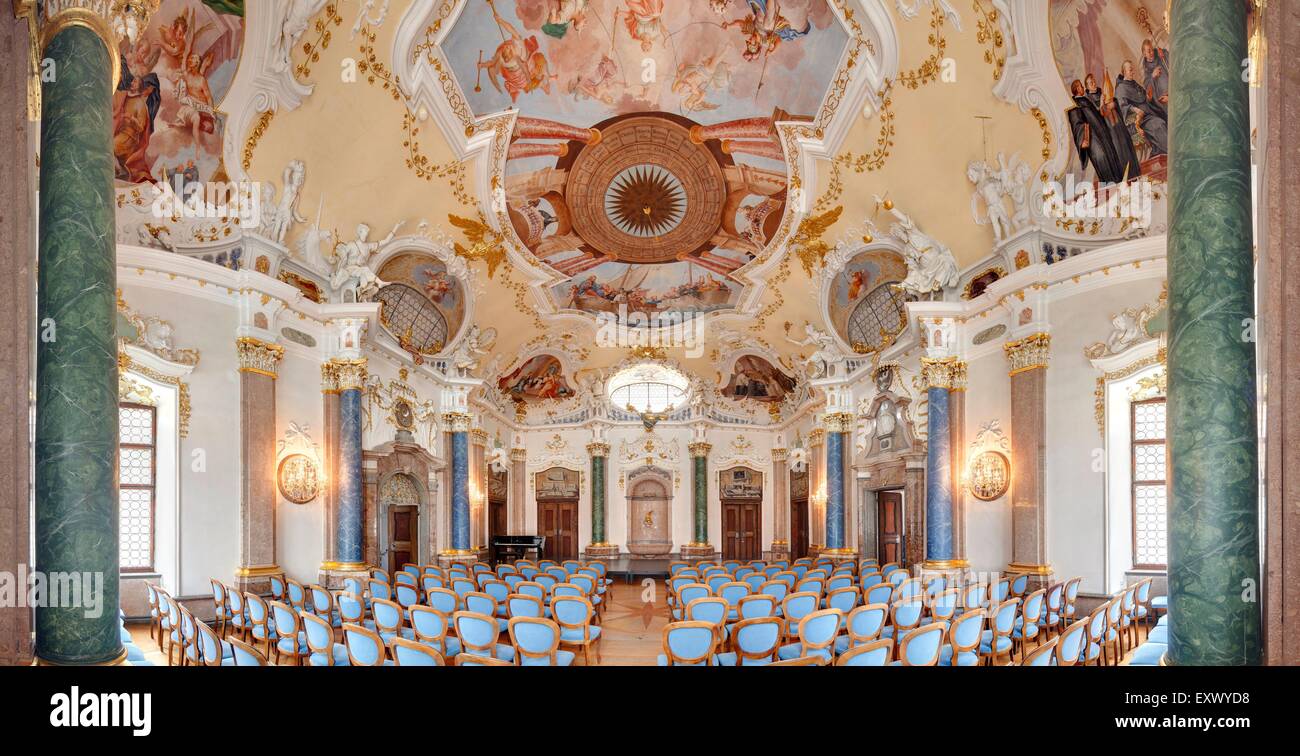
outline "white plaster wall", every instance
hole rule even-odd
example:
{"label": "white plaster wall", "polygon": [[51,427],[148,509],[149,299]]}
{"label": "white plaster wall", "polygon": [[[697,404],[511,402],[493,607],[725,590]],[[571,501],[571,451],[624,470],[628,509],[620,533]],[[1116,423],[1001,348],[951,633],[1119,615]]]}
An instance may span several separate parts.
{"label": "white plaster wall", "polygon": [[[277,444],[283,440],[291,422],[305,428],[318,448],[321,463],[325,456],[323,402],[320,387],[320,359],[304,348],[289,345],[279,367],[276,389]],[[289,578],[308,584],[317,582],[320,565],[324,559],[325,517],[323,496],[305,504],[295,504],[280,496],[277,485],[276,500],[276,545],[277,561]]]}
{"label": "white plaster wall", "polygon": [[1069,291],[1051,304],[1052,354],[1048,377],[1047,448],[1047,506],[1048,558],[1061,578],[1083,576],[1082,593],[1105,594],[1106,477],[1104,460],[1106,447],[1095,417],[1095,383],[1100,374],[1082,354],[1088,343],[1105,340],[1111,332],[1110,317],[1126,307],[1138,308],[1156,301],[1161,289],[1161,280],[1153,279],[1115,283],[1104,287]]}
{"label": "white plaster wall", "polygon": [[179,563],[179,591],[181,596],[204,595],[210,593],[209,578],[231,579],[238,564],[238,535],[240,466],[238,438],[239,386],[235,351],[236,309],[180,289],[170,290],[133,285],[129,275],[118,280],[128,306],[140,313],[162,318],[173,324],[175,345],[200,350],[200,362],[187,380],[192,407],[188,438],[180,439]]}
{"label": "white plaster wall", "polygon": [[[1007,439],[1011,436],[1010,387],[1007,359],[999,348],[968,361],[968,384],[965,409],[965,435],[968,460],[976,436],[987,423],[997,419]],[[1009,497],[1004,496],[992,501],[982,501],[968,494],[966,498],[966,547],[971,569],[977,572],[1002,571],[1012,558],[1012,522]],[[914,502],[916,506],[924,506],[924,502]]]}

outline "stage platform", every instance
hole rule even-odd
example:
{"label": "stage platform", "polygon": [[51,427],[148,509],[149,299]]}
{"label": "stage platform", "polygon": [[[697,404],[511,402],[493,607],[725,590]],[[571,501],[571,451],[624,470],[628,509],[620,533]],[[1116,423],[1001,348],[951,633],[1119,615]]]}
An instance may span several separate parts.
{"label": "stage platform", "polygon": [[608,571],[611,577],[622,577],[625,582],[632,583],[635,579],[649,577],[663,579],[667,577],[669,563],[682,560],[679,553],[674,553],[658,557],[652,557],[638,556],[625,553],[607,561]]}

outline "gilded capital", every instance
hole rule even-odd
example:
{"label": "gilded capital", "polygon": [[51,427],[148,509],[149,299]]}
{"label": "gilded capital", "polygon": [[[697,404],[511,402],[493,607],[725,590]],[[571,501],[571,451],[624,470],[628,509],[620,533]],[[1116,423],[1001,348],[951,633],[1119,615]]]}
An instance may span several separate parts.
{"label": "gilded capital", "polygon": [[692,458],[707,457],[712,447],[711,443],[703,442],[693,442],[688,445],[689,454]]}
{"label": "gilded capital", "polygon": [[330,361],[321,364],[321,389],[323,394],[335,394],[339,392],[338,374],[336,366],[334,362]]}
{"label": "gilded capital", "polygon": [[951,373],[951,385],[950,390],[955,391],[965,391],[967,387],[967,372],[968,366],[965,361],[958,360],[954,360]]}
{"label": "gilded capital", "polygon": [[821,427],[815,427],[810,432],[808,437],[809,447],[813,448],[822,447],[825,443],[825,429]]}
{"label": "gilded capital", "polygon": [[[921,358],[923,380],[927,388],[938,388],[950,390],[954,387],[954,375],[958,361],[954,356],[944,358]],[[964,377],[964,363],[962,363],[962,373]]]}
{"label": "gilded capital", "polygon": [[1037,333],[1019,340],[1004,344],[1004,351],[1010,363],[1010,375],[1014,375],[1031,370],[1047,367],[1050,355],[1051,336],[1046,333]]}
{"label": "gilded capital", "polygon": [[284,347],[280,345],[266,342],[252,337],[243,337],[235,340],[240,372],[252,373],[267,376],[273,379],[277,377],[277,366],[284,353]]}
{"label": "gilded capital", "polygon": [[367,368],[368,363],[366,358],[350,359],[334,358],[331,362],[337,381],[337,391],[359,390],[363,388],[368,375]]}
{"label": "gilded capital", "polygon": [[91,30],[104,42],[112,67],[114,87],[120,79],[121,57],[119,51],[124,40],[133,46],[147,27],[151,16],[158,10],[161,0],[19,0],[15,6],[21,16],[30,13],[33,8],[39,11],[40,47],[42,54],[48,45],[61,31],[76,25]]}
{"label": "gilded capital", "polygon": [[773,448],[771,452],[772,460],[778,462],[788,460],[788,450],[784,448]]}
{"label": "gilded capital", "polygon": [[844,433],[853,431],[854,417],[852,413],[829,413],[823,416],[822,424],[826,432]]}
{"label": "gilded capital", "polygon": [[453,412],[443,413],[442,420],[447,431],[455,433],[470,431],[472,424],[472,417],[469,413]]}
{"label": "gilded capital", "polygon": [[510,457],[513,462],[527,462],[527,453],[526,449],[520,448],[515,448],[510,450]]}
{"label": "gilded capital", "polygon": [[480,427],[473,427],[470,431],[470,435],[471,439],[474,444],[486,446],[488,439],[488,432],[484,429]]}
{"label": "gilded capital", "polygon": [[610,450],[610,444],[603,442],[592,442],[585,447],[590,457],[608,457]]}

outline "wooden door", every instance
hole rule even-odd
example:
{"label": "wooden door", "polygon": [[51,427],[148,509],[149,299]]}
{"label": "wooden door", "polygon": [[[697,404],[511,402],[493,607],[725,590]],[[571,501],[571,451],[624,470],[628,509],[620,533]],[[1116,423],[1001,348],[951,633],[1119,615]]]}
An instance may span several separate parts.
{"label": "wooden door", "polygon": [[538,501],[538,534],[546,538],[543,550],[543,558],[558,561],[577,558],[578,501]]}
{"label": "wooden door", "polygon": [[489,500],[488,537],[487,543],[490,545],[493,537],[508,535],[507,512],[507,502],[502,500]]}
{"label": "wooden door", "polygon": [[723,529],[723,558],[744,561],[761,559],[761,502],[749,501],[731,501],[723,500],[722,505]]}
{"label": "wooden door", "polygon": [[390,574],[400,570],[404,564],[418,563],[417,531],[418,505],[394,505],[388,509],[388,527],[389,551],[388,570]]}
{"label": "wooden door", "polygon": [[902,545],[903,527],[903,494],[901,490],[877,491],[877,553],[881,564],[903,561]]}
{"label": "wooden door", "polygon": [[809,556],[809,517],[808,502],[806,498],[791,500],[790,525],[790,555],[792,559],[799,559]]}

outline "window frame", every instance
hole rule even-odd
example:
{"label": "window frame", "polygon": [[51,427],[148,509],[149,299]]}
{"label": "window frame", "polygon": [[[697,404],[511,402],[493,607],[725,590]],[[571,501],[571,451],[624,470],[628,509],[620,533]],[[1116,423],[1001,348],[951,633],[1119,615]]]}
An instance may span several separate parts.
{"label": "window frame", "polygon": [[[149,564],[145,566],[123,567],[119,540],[119,573],[124,574],[148,574],[157,572],[157,488],[158,442],[158,411],[156,406],[136,402],[118,401],[119,413],[118,438],[118,490],[119,539],[122,514],[121,490],[148,490],[150,499],[149,506]],[[150,484],[123,484],[120,480],[121,451],[125,449],[148,449],[150,453]],[[125,409],[148,410],[150,417],[150,444],[126,443],[122,441],[120,410]]]}
{"label": "window frame", "polygon": [[[1133,570],[1143,570],[1162,571],[1167,569],[1168,549],[1168,515],[1169,495],[1168,486],[1169,458],[1167,401],[1165,396],[1129,401],[1130,425],[1130,507],[1131,529],[1131,558]],[[1163,485],[1166,491],[1165,500],[1165,563],[1147,563],[1138,561],[1138,488]],[[1159,439],[1138,439],[1137,425],[1138,407],[1157,403],[1165,405],[1165,427]],[[1163,445],[1165,453],[1165,479],[1139,479],[1137,456],[1139,447]]]}

